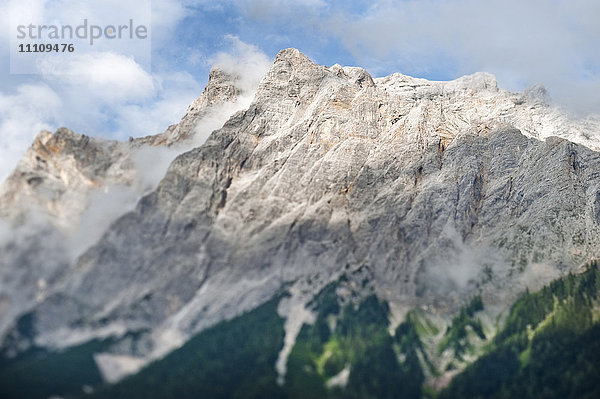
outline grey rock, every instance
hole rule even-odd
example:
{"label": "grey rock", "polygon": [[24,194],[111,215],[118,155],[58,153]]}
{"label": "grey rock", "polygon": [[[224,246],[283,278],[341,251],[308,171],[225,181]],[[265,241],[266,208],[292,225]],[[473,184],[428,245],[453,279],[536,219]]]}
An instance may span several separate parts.
{"label": "grey rock", "polygon": [[[433,315],[449,316],[477,291],[491,308],[504,309],[524,287],[535,288],[600,256],[600,155],[597,151],[597,123],[573,119],[534,96],[502,91],[490,74],[476,74],[448,82],[432,82],[398,74],[376,79],[360,68],[318,66],[295,49],[281,50],[248,108],[234,115],[201,146],[177,156],[156,189],[142,197],[134,209],[116,220],[97,243],[71,264],[59,284],[54,284],[33,310],[34,341],[39,345],[60,347],[97,336],[143,330],[148,350],[134,355],[150,360],[178,346],[193,334],[224,319],[229,319],[264,302],[285,287],[293,285],[300,302],[307,301],[329,282],[346,273],[358,282],[367,278],[369,287],[400,311],[419,306]],[[191,128],[183,122],[152,144],[165,143],[187,136]],[[235,89],[222,84],[221,98],[236,94]]]}
{"label": "grey rock", "polygon": [[197,126],[207,118],[212,118],[210,126],[224,116],[215,117],[215,110],[235,102],[244,91],[236,87],[238,77],[213,67],[206,88],[179,123],[168,128],[164,133],[123,142],[95,138],[73,132],[65,127],[53,133],[46,131],[40,132],[13,172],[0,187],[0,337],[4,334],[8,326],[35,304],[43,301],[51,289],[55,289],[73,274],[75,257],[98,240],[114,220],[134,207],[141,197],[155,189],[157,183],[147,176],[151,172],[162,178],[170,161],[179,153],[193,148]]}

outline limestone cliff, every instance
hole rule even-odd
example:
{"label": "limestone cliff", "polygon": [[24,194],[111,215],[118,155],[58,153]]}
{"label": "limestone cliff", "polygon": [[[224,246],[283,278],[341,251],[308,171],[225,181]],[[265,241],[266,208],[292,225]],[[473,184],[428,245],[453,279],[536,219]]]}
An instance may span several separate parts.
{"label": "limestone cliff", "polygon": [[[6,326],[27,311],[31,325],[27,335],[15,327],[8,333],[5,346],[63,347],[101,336],[122,336],[127,332],[137,332],[136,345],[115,346],[113,353],[144,362],[162,355],[185,342],[192,334],[261,305],[285,288],[293,295],[279,311],[288,319],[286,340],[292,343],[301,323],[312,319],[303,307],[326,285],[346,273],[357,277],[351,282],[389,302],[397,323],[409,309],[419,308],[431,316],[447,319],[475,293],[481,293],[485,304],[496,313],[505,309],[523,288],[539,286],[600,256],[600,160],[597,121],[573,119],[548,105],[544,90],[538,87],[519,94],[499,89],[493,76],[481,73],[446,82],[433,82],[397,74],[375,79],[361,68],[316,65],[296,49],[281,50],[248,107],[236,113],[202,145],[178,155],[156,188],[145,193],[134,208],[117,218],[88,250],[72,261],[64,261],[36,299],[0,316]],[[191,106],[181,123],[161,135],[125,143],[101,142],[61,130],[54,134],[42,133],[6,185],[0,203],[5,215],[34,198],[59,219],[84,210],[87,191],[105,183],[134,184],[130,149],[138,144],[167,145],[190,136],[204,109],[236,95],[235,85],[221,84],[222,75],[213,73],[204,95]],[[21,265],[17,259],[2,266],[4,288],[21,267],[35,269],[36,257]],[[39,290],[34,276],[18,287],[33,298]],[[3,307],[14,306],[13,290],[4,290]]]}

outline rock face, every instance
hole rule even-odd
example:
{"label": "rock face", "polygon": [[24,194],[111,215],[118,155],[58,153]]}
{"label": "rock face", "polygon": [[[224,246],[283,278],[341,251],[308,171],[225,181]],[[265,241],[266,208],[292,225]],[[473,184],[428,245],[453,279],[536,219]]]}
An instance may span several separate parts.
{"label": "rock face", "polygon": [[218,68],[213,68],[210,73],[208,83],[202,95],[192,103],[179,123],[171,126],[163,133],[132,140],[128,143],[94,138],[75,133],[63,127],[53,134],[47,131],[40,132],[12,174],[0,188],[0,217],[12,223],[19,222],[34,210],[49,218],[53,225],[68,228],[73,226],[89,204],[88,197],[95,191],[114,185],[131,186],[140,194],[150,189],[138,175],[142,172],[137,164],[138,153],[147,150],[149,146],[173,146],[178,144],[184,149],[195,133],[195,127],[204,119],[212,116],[214,109],[235,102],[243,92],[235,86],[239,77],[224,72]]}
{"label": "rock face", "polygon": [[[542,88],[514,94],[499,89],[493,76],[479,73],[448,82],[432,82],[397,74],[375,80],[361,68],[317,66],[294,48],[281,51],[258,89],[250,107],[235,114],[201,146],[177,156],[156,189],[144,195],[134,208],[117,219],[96,243],[75,260],[60,266],[60,276],[44,286],[44,293],[29,307],[31,328],[27,337],[15,328],[8,333],[7,345],[63,347],[101,336],[138,332],[138,345],[118,347],[115,351],[149,360],[182,344],[192,334],[265,303],[283,288],[292,286],[292,300],[305,305],[320,289],[346,272],[357,276],[389,303],[399,320],[408,309],[418,307],[433,315],[449,316],[477,291],[491,308],[504,309],[521,289],[540,285],[600,256],[600,156],[594,136],[600,131],[595,121],[575,121],[548,106]],[[6,186],[0,203],[5,214],[24,202],[18,197],[38,198],[38,190],[47,190],[49,199],[40,199],[61,221],[68,208],[83,213],[85,194],[98,180],[132,184],[130,150],[132,144],[98,142],[60,129],[54,136],[43,132]],[[166,146],[190,136],[194,123],[208,108],[239,94],[221,73],[214,72],[203,96],[191,106],[181,123],[162,134],[138,142]],[[4,286],[19,267],[16,262],[4,265]],[[38,164],[51,165],[44,174],[68,178],[37,177]],[[295,317],[291,310],[297,305],[282,308],[283,317]],[[3,318],[6,325],[17,317],[13,311]],[[77,157],[83,153],[87,162],[78,163]]]}
{"label": "rock face", "polygon": [[235,87],[239,76],[226,73],[216,67],[211,71],[207,87],[178,124],[170,126],[164,133],[123,142],[95,138],[75,133],[63,127],[53,133],[41,131],[13,172],[0,188],[0,335],[4,335],[6,328],[25,310],[31,307],[33,303],[42,301],[52,288],[69,273],[74,260],[88,247],[95,243],[114,220],[135,207],[141,196],[153,190],[175,156],[197,144],[196,127],[203,124],[204,128],[219,127],[228,117],[227,113],[245,91]]}
{"label": "rock face", "polygon": [[123,143],[91,138],[87,136],[76,134],[65,128],[61,128],[55,134],[45,131],[39,133],[30,149],[26,153],[14,172],[3,185],[0,203],[0,213],[4,218],[14,221],[26,217],[32,209],[47,214],[57,226],[69,227],[75,218],[83,212],[87,204],[85,198],[90,191],[109,184],[131,185],[133,181],[131,160],[129,158],[129,146]]}

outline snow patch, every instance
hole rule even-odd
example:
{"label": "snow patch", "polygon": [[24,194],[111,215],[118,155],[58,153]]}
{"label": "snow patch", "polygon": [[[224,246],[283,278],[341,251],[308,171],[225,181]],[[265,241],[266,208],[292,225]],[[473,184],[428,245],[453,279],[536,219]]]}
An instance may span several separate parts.
{"label": "snow patch", "polygon": [[112,384],[119,381],[125,377],[136,373],[146,364],[146,360],[143,359],[125,355],[118,355],[107,353],[94,354],[94,359],[101,373],[104,380],[108,383]]}
{"label": "snow patch", "polygon": [[348,364],[345,368],[336,375],[330,378],[326,383],[327,388],[339,387],[344,388],[347,384],[349,379],[350,371],[350,367]]}
{"label": "snow patch", "polygon": [[407,314],[410,309],[409,307],[390,301],[388,301],[390,311],[389,320],[390,325],[389,326],[389,331],[390,335],[394,335],[397,328],[405,319]]}
{"label": "snow patch", "polygon": [[305,307],[305,303],[303,299],[293,295],[292,297],[284,298],[280,303],[278,309],[278,314],[286,319],[284,326],[285,334],[284,345],[279,354],[276,364],[276,370],[278,374],[277,381],[279,385],[283,385],[287,368],[287,361],[301,329],[304,324],[313,324],[316,318],[315,314]]}

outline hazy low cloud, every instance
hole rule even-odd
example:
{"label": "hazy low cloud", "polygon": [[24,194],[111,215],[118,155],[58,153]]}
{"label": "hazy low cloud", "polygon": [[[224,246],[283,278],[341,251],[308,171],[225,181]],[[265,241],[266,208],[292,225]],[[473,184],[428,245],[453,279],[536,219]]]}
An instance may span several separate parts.
{"label": "hazy low cloud", "polygon": [[446,1],[424,0],[396,2],[383,1],[375,2],[365,14],[350,14],[340,9],[335,10],[320,22],[323,30],[338,37],[358,62],[376,73],[387,72],[394,68],[403,73],[423,76],[444,75],[451,78],[481,70],[496,74],[502,87],[521,90],[528,85],[540,83],[548,87],[553,98],[561,104],[581,112],[600,112],[600,52],[596,51],[600,37],[600,24],[596,21],[600,11],[600,2],[588,0],[554,1],[533,0],[525,2],[516,0],[492,0],[488,1],[464,0]]}
{"label": "hazy low cloud", "polygon": [[64,242],[67,248],[69,257],[68,261],[73,261],[79,256],[88,248],[97,242],[114,221],[127,212],[134,209],[142,193],[139,187],[130,187],[117,185],[113,185],[92,193],[88,201],[88,206],[80,218],[78,225],[74,227],[71,231],[63,232],[57,232],[54,234],[64,234],[65,238]]}
{"label": "hazy low cloud", "polygon": [[170,125],[176,123],[184,114],[190,103],[202,93],[203,85],[187,72],[175,72],[168,74],[156,74],[152,76],[156,94],[145,101],[123,103],[112,115],[114,129],[111,135],[116,138],[125,139],[131,136],[142,136],[157,133],[164,130]]}
{"label": "hazy low cloud", "polygon": [[478,286],[491,282],[496,276],[496,269],[507,267],[504,254],[489,247],[465,242],[459,232],[448,224],[442,234],[434,244],[430,251],[424,254],[422,266],[417,277],[418,294],[427,297],[431,295],[436,298],[444,297],[455,300],[460,303],[462,297],[471,295],[478,290]]}

